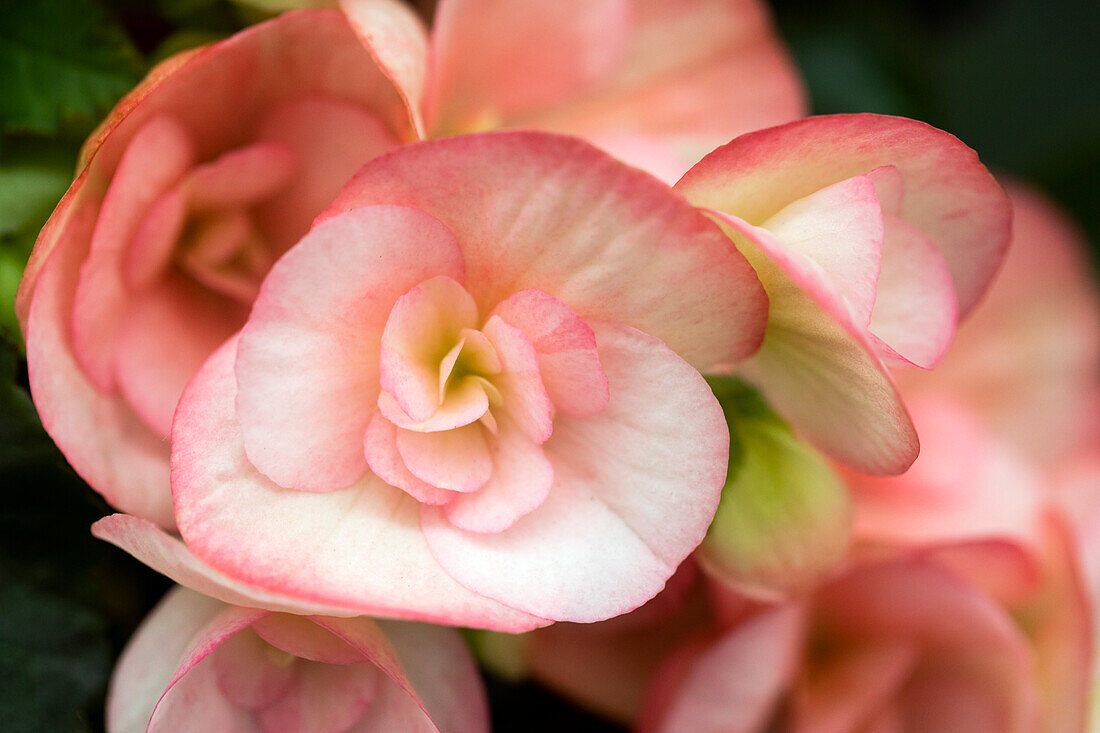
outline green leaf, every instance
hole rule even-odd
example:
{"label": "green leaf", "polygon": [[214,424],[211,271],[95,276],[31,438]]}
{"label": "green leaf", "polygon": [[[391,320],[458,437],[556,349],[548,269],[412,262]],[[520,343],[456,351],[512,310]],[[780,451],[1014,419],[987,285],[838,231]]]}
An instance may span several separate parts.
{"label": "green leaf", "polygon": [[91,0],[0,0],[0,11],[4,19],[0,28],[0,130],[56,134],[62,127],[87,130],[139,79],[142,66],[141,58],[121,28],[113,22],[101,6]]}

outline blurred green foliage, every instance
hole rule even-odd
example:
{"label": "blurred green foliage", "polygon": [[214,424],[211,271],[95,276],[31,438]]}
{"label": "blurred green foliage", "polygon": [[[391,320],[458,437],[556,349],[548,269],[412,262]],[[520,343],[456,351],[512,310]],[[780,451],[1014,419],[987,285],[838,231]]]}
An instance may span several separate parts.
{"label": "blurred green foliage", "polygon": [[[70,181],[80,143],[120,97],[156,62],[170,53],[232,33],[260,16],[226,0],[0,0],[0,334],[0,484],[8,490],[0,517],[0,731],[101,731],[106,680],[124,641],[169,583],[127,556],[90,536],[87,526],[110,509],[69,468],[42,429],[28,397],[25,365],[20,358],[11,301],[34,237]],[[1100,242],[1100,58],[1100,4],[1092,0],[837,0],[774,0],[775,17],[804,73],[818,113],[869,111],[913,116],[954,133],[976,149],[990,167],[1035,182],[1059,199],[1084,226],[1094,244]],[[610,731],[614,728],[569,707],[539,688],[489,679],[495,730]]]}

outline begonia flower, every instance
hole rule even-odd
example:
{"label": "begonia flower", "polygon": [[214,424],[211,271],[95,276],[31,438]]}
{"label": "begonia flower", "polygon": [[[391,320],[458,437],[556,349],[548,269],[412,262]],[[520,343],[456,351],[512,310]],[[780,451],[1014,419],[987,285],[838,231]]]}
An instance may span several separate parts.
{"label": "begonia flower", "polygon": [[796,70],[772,31],[764,6],[755,0],[515,2],[441,1],[431,39],[409,6],[397,0],[347,0],[340,11],[294,12],[250,28],[224,41],[168,59],[123,100],[84,146],[78,176],[39,237],[15,305],[27,342],[31,388],[44,425],[78,473],[116,508],[174,527],[168,487],[168,431],[182,388],[214,349],[241,326],[268,267],[299,238],[360,164],[395,146],[422,138],[497,126],[539,126],[584,136],[672,181],[704,152],[742,131],[799,117],[806,104]]}
{"label": "begonia flower", "polygon": [[531,132],[463,136],[400,148],[364,167],[303,239],[271,269],[241,334],[216,351],[185,390],[173,425],[172,488],[181,536],[197,558],[234,581],[283,596],[375,614],[515,630],[559,620],[593,621],[626,612],[654,596],[707,531],[725,478],[730,441],[721,408],[698,370],[742,359],[758,347],[766,316],[766,299],[755,274],[714,223],[662,183],[576,139]]}
{"label": "begonia flower", "polygon": [[784,46],[774,35],[766,5],[758,0],[447,0],[438,2],[430,35],[406,7],[392,0],[342,0],[340,5],[403,94],[411,116],[425,138],[504,128],[532,127],[580,136],[671,183],[705,154],[738,134],[802,117],[808,108],[800,76]]}
{"label": "begonia flower", "polygon": [[125,648],[112,677],[107,701],[106,726],[110,733],[189,730],[336,733],[347,731],[406,731],[482,733],[488,730],[488,712],[484,692],[474,663],[457,631],[420,624],[355,618],[291,615],[229,605],[176,586],[151,613]]}
{"label": "begonia flower", "polygon": [[182,388],[214,348],[241,327],[267,268],[298,239],[362,162],[412,136],[400,97],[338,11],[289,14],[246,30],[228,40],[173,57],[153,70],[116,108],[83,148],[79,175],[41,233],[21,284],[17,307],[25,332],[31,389],[43,424],[76,470],[114,506],[172,527],[173,522],[168,483],[168,432]]}
{"label": "begonia flower", "polygon": [[758,355],[739,367],[739,373],[759,388],[780,413],[814,443],[839,460],[870,473],[899,474],[913,462],[919,449],[915,432],[886,364],[931,367],[947,349],[958,320],[976,305],[998,267],[1008,242],[1011,209],[1003,192],[971,150],[950,135],[913,120],[873,115],[839,115],[812,118],[742,136],[704,158],[675,186],[694,203],[709,210],[757,270],[771,300],[767,337]]}

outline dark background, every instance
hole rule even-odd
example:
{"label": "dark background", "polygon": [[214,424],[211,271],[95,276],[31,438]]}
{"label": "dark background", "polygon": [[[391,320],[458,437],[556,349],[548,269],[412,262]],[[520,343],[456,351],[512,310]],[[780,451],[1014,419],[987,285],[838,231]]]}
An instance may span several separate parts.
{"label": "dark background", "polygon": [[[79,144],[119,97],[138,81],[152,62],[176,50],[228,34],[259,17],[221,0],[0,0],[0,361],[0,488],[4,493],[0,522],[0,731],[101,731],[105,688],[114,660],[137,623],[168,586],[167,581],[89,534],[89,524],[110,511],[73,473],[41,429],[27,395],[25,369],[10,307],[18,277],[37,231],[70,180]],[[975,148],[991,168],[1038,184],[1071,212],[1094,244],[1100,242],[1100,42],[1100,4],[1093,0],[898,0],[894,2],[775,0],[775,17],[807,80],[817,113],[868,111],[907,115],[950,131]],[[617,731],[535,688],[489,679],[496,730]]]}

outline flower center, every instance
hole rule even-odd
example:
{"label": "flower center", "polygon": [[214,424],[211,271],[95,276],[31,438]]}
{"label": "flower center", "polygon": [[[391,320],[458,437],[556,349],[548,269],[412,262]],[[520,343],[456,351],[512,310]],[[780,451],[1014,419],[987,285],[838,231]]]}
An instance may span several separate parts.
{"label": "flower center", "polygon": [[492,432],[496,430],[490,407],[501,402],[501,395],[493,380],[502,370],[501,360],[494,345],[478,325],[477,304],[461,285],[448,277],[436,277],[421,283],[399,299],[392,310],[382,337],[380,368],[382,387],[377,406],[384,416],[399,427],[420,432],[434,432],[453,429],[481,420]]}

